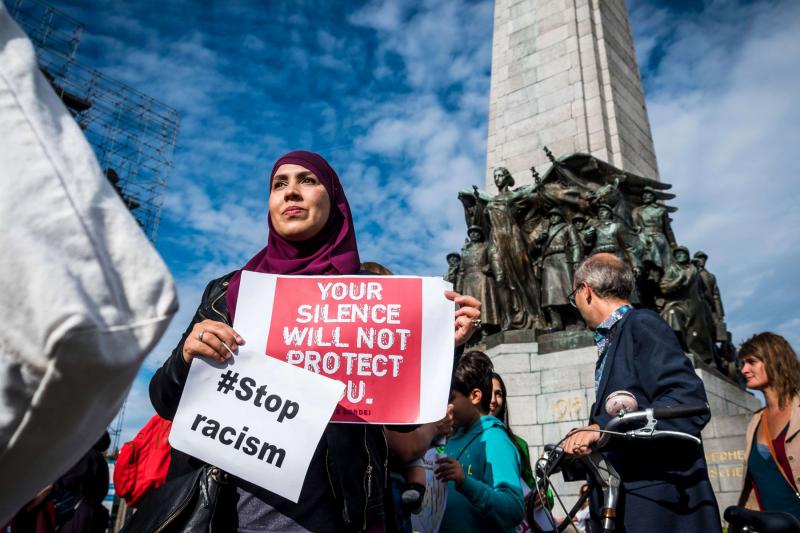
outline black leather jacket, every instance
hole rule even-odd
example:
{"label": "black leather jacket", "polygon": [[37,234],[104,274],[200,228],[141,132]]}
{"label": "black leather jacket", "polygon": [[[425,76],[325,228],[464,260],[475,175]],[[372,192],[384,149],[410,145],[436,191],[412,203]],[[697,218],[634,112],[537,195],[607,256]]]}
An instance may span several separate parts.
{"label": "black leather jacket", "polygon": [[[329,424],[323,435],[327,445],[325,457],[325,464],[329,485],[337,505],[341,511],[340,529],[344,531],[361,531],[384,523],[384,498],[387,485],[387,446],[382,426],[354,424]],[[225,297],[229,281],[233,272],[224,277],[211,281],[206,288],[196,313],[177,346],[162,367],[155,372],[150,384],[150,399],[157,413],[164,418],[173,420],[190,368],[185,362],[182,355],[184,341],[196,323],[209,319],[231,324]],[[168,480],[204,466],[202,462],[173,448]]]}

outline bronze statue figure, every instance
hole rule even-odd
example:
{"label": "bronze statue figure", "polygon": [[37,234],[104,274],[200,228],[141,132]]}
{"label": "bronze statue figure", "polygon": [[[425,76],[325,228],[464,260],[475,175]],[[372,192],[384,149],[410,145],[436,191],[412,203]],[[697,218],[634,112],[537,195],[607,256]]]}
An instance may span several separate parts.
{"label": "bronze statue figure", "polygon": [[458,197],[464,209],[465,219],[468,228],[475,226],[481,226],[485,236],[489,234],[488,218],[485,211],[486,205],[491,197],[487,194],[482,192],[474,185],[471,190],[463,190],[458,193]]}
{"label": "bronze statue figure", "polygon": [[632,219],[632,214],[620,189],[620,179],[625,176],[615,175],[611,183],[606,183],[588,195],[590,202],[594,205],[606,204],[610,209],[616,220],[623,223],[626,229],[632,230],[634,226]]}
{"label": "bronze statue figure", "polygon": [[625,228],[623,224],[615,220],[611,206],[607,204],[600,204],[598,207],[597,219],[593,221],[592,227],[594,232],[594,244],[589,255],[605,252],[613,254],[630,264],[637,274],[641,269],[641,263],[632,245],[627,241],[626,236]]}
{"label": "bronze statue figure", "polygon": [[708,256],[705,252],[699,251],[694,254],[692,262],[696,266],[703,284],[703,295],[711,311],[715,327],[715,340],[718,342],[726,342],[728,339],[727,327],[725,321],[725,316],[719,288],[715,276],[705,268]]}
{"label": "bronze statue figure", "polygon": [[548,211],[548,225],[534,240],[533,247],[540,250],[542,259],[541,304],[547,316],[550,331],[556,331],[564,329],[562,314],[562,308],[569,305],[568,297],[572,289],[573,274],[582,258],[581,243],[573,226],[565,221],[563,215],[559,209],[554,208]]}
{"label": "bronze statue figure", "polygon": [[587,225],[587,219],[583,214],[579,213],[574,215],[571,222],[580,242],[581,256],[584,257],[589,255],[594,244],[594,240],[596,235],[593,227]]}
{"label": "bronze statue figure", "polygon": [[468,229],[469,240],[462,249],[460,270],[458,276],[461,293],[475,297],[481,302],[482,334],[499,331],[503,324],[503,316],[501,312],[497,288],[492,267],[490,245],[485,241],[482,226],[475,225]]}
{"label": "bronze statue figure", "polygon": [[526,203],[533,201],[533,191],[531,186],[513,190],[514,179],[506,168],[501,167],[495,170],[494,179],[499,191],[497,195],[490,198],[486,206],[490,228],[490,242],[496,253],[496,261],[493,269],[500,293],[504,316],[508,319],[509,326],[515,329],[541,329],[543,324],[539,298],[539,285],[533,274],[532,266],[528,256],[528,247],[518,222],[517,216],[523,209]]}
{"label": "bronze statue figure", "polygon": [[674,249],[675,262],[668,265],[659,283],[663,299],[660,315],[667,321],[683,344],[685,350],[689,351],[700,357],[704,363],[714,364],[714,350],[710,314],[702,293],[702,282],[698,271],[691,262],[688,249],[681,246]]}
{"label": "bronze statue figure", "polygon": [[667,207],[658,203],[654,188],[644,187],[641,198],[642,205],[633,209],[632,213],[633,223],[640,233],[644,247],[642,261],[646,266],[654,268],[661,272],[673,262],[671,250],[676,246],[675,239],[672,231]]}
{"label": "bronze statue figure", "polygon": [[453,284],[454,290],[460,293],[460,285],[458,275],[462,258],[460,254],[451,251],[446,257],[448,265],[448,269],[445,275],[443,276],[444,280]]}

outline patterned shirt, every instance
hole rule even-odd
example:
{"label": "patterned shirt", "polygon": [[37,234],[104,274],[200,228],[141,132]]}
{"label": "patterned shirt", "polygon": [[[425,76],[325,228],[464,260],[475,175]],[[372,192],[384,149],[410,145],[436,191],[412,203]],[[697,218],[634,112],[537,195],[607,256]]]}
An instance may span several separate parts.
{"label": "patterned shirt", "polygon": [[598,360],[596,364],[595,377],[595,394],[599,393],[599,386],[605,363],[605,357],[612,339],[615,325],[632,307],[626,304],[620,307],[612,313],[595,328],[594,335],[594,339],[597,346],[598,354]]}

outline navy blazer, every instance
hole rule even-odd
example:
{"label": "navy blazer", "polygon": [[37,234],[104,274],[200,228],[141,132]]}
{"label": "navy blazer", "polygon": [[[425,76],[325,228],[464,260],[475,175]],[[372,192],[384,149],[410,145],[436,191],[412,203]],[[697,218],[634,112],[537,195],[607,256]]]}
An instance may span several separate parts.
{"label": "navy blazer", "polygon": [[[605,454],[622,478],[620,507],[625,523],[618,531],[647,532],[701,531],[708,533],[721,531],[719,512],[709,479],[702,445],[670,438],[647,441],[613,441]],[[634,309],[625,314],[616,325],[613,338],[609,346],[595,402],[591,409],[590,421],[604,427],[611,418],[605,411],[605,400],[611,392],[626,390],[636,397],[640,408],[704,404],[707,400],[704,387],[668,324],[653,311]],[[705,415],[687,418],[660,421],[656,428],[682,431],[699,437],[711,416]]]}

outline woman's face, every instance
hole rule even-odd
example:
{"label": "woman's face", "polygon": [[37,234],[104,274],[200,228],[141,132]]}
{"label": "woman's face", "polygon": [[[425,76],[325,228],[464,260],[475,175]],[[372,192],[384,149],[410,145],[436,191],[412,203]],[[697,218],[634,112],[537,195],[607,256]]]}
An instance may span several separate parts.
{"label": "woman's face", "polygon": [[762,390],[769,385],[769,381],[764,363],[765,362],[753,355],[750,355],[743,358],[742,363],[743,365],[741,370],[742,374],[745,379],[747,387],[754,390]]}
{"label": "woman's face", "polygon": [[293,164],[283,164],[277,170],[272,180],[269,201],[269,212],[273,228],[282,237],[291,241],[303,241],[314,237],[325,225],[329,217],[331,208],[331,200],[325,188],[317,176],[307,169],[301,166]]}
{"label": "woman's face", "polygon": [[494,378],[492,380],[492,395],[490,403],[490,414],[493,416],[497,416],[503,405],[504,401],[501,385],[498,379]]}

